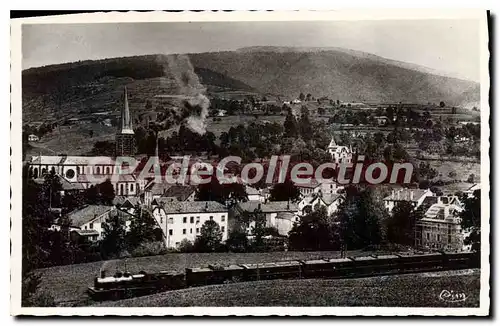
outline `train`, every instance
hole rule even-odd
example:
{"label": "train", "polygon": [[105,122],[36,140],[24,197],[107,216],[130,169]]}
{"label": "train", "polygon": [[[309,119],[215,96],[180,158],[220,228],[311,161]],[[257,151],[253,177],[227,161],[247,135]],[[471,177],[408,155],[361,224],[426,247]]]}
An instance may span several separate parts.
{"label": "train", "polygon": [[341,258],[326,258],[311,260],[294,260],[278,262],[253,264],[235,264],[227,266],[216,265],[194,268],[186,268],[184,272],[174,271],[162,271],[155,273],[149,273],[142,271],[137,274],[133,274],[126,272],[117,272],[111,276],[107,276],[104,270],[100,275],[94,279],[94,284],[88,288],[88,293],[91,299],[95,301],[116,300],[197,286],[252,281],[279,279],[324,278],[349,278],[410,273],[480,268],[480,255],[476,253],[452,253],[440,252],[436,253],[405,255],[398,254],[376,255]]}

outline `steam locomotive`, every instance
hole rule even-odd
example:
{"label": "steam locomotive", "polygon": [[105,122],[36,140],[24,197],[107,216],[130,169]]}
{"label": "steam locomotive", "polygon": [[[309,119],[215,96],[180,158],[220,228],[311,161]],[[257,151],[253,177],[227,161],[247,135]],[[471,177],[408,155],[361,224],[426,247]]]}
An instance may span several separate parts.
{"label": "steam locomotive", "polygon": [[96,301],[109,300],[114,300],[191,287],[215,284],[276,279],[324,278],[347,278],[422,272],[479,268],[480,264],[480,256],[476,253],[443,253],[438,253],[411,255],[403,255],[395,254],[389,255],[354,257],[334,259],[299,260],[257,264],[244,264],[225,266],[211,265],[200,268],[187,268],[184,273],[172,271],[164,271],[149,274],[144,271],[134,274],[118,272],[112,276],[107,276],[103,270],[100,276],[95,278],[94,285],[88,288],[88,292],[91,298]]}

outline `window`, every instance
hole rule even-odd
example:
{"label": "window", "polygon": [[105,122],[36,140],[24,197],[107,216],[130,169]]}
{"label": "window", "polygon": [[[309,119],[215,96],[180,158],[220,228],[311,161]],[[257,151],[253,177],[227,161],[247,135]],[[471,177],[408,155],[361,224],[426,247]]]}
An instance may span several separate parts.
{"label": "window", "polygon": [[191,227],[190,232],[191,235],[193,233],[193,229]]}
{"label": "window", "polygon": [[120,184],[120,194],[123,195],[124,193],[124,188],[123,184]]}
{"label": "window", "polygon": [[160,224],[163,224],[163,216],[160,216]]}
{"label": "window", "polygon": [[452,236],[450,235],[448,235],[448,243],[451,243],[452,241]]}
{"label": "window", "polygon": [[194,223],[194,216],[191,216],[190,219],[190,223]]}
{"label": "window", "polygon": [[80,167],[77,166],[76,168],[77,172],[77,174],[80,174]]}
{"label": "window", "polygon": [[225,228],[223,225],[221,228],[222,233],[223,232],[225,232]]}
{"label": "window", "polygon": [[93,229],[93,223],[90,223],[89,225],[89,229]]}
{"label": "window", "polygon": [[68,179],[72,179],[75,175],[75,171],[72,169],[68,169],[66,172],[66,176]]}
{"label": "window", "polygon": [[222,215],[221,218],[221,222],[224,222],[225,220],[225,215]]}
{"label": "window", "polygon": [[200,216],[197,216],[196,219],[196,223],[200,223]]}
{"label": "window", "polygon": [[212,221],[213,220],[213,216],[211,216],[208,218]]}
{"label": "window", "polygon": [[430,233],[426,233],[426,236],[427,240],[430,240]]}
{"label": "window", "polygon": [[111,174],[110,171],[110,167],[106,167],[106,174],[109,174],[107,175]]}
{"label": "window", "polygon": [[169,225],[170,224],[174,224],[172,223],[174,222],[172,217],[171,216],[168,220]]}
{"label": "window", "polygon": [[200,229],[198,228],[196,228],[196,232],[197,234],[200,233]]}
{"label": "window", "polygon": [[183,229],[183,234],[186,234],[186,229]]}
{"label": "window", "polygon": [[173,234],[173,229],[170,229],[169,231],[169,235],[172,236]]}
{"label": "window", "polygon": [[87,230],[87,226],[85,226],[84,229]]}
{"label": "window", "polygon": [[437,240],[439,243],[441,239],[440,234],[437,234]]}
{"label": "window", "polygon": [[134,183],[130,184],[130,191],[133,192],[134,190],[134,184],[132,184]]}
{"label": "window", "polygon": [[187,223],[187,217],[183,217],[183,223]]}
{"label": "window", "polygon": [[96,174],[100,174],[100,169],[98,166],[96,169]]}

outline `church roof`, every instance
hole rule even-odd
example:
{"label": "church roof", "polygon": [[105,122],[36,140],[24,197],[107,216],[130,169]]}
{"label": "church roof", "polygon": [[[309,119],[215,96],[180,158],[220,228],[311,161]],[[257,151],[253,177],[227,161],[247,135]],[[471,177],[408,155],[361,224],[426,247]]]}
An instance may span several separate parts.
{"label": "church roof", "polygon": [[121,114],[121,126],[120,133],[123,134],[134,134],[134,133],[130,116],[130,113],[128,101],[127,89],[125,86],[124,93],[124,106],[122,107]]}

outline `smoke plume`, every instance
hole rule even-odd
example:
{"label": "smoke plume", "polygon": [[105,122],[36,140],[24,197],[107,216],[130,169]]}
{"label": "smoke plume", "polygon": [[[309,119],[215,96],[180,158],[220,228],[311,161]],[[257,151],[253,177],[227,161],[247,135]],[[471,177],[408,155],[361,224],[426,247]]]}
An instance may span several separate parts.
{"label": "smoke plume", "polygon": [[165,75],[173,79],[177,88],[177,93],[188,97],[184,102],[185,111],[182,115],[183,121],[189,129],[201,135],[205,134],[206,130],[206,119],[208,115],[208,110],[210,106],[210,101],[205,95],[206,89],[201,83],[195,72],[191,62],[188,56],[183,54],[177,54],[175,55],[169,55],[165,56],[164,69]]}

